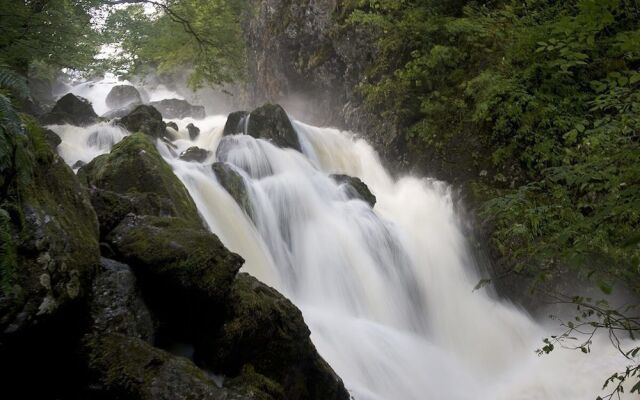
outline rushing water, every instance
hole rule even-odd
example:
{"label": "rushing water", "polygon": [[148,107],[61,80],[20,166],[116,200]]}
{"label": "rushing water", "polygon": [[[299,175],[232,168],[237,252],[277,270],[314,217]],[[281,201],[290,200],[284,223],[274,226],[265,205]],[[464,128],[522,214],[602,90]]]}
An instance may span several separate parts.
{"label": "rushing water", "polygon": [[[607,375],[626,364],[603,338],[596,338],[591,355],[561,350],[540,358],[534,352],[547,334],[546,329],[510,303],[493,299],[484,291],[472,291],[480,276],[468,251],[447,184],[414,176],[394,180],[383,167],[374,151],[365,141],[334,129],[313,127],[294,121],[304,152],[277,148],[268,142],[242,134],[221,138],[226,116],[210,116],[201,121],[177,120],[180,130],[174,144],[180,152],[193,145],[212,151],[210,157],[202,163],[180,161],[165,143],[157,143],[160,152],[186,186],[208,226],[232,250],[246,258],[243,269],[282,292],[301,309],[318,350],[342,378],[356,400],[495,399],[595,399]],[[59,152],[70,166],[106,152],[127,133],[115,126],[103,123],[84,128],[53,126],[63,139]],[[213,161],[225,161],[241,173],[249,190],[253,218],[248,217],[216,180],[210,166]],[[373,210],[363,201],[348,198],[345,188],[328,177],[335,172],[360,177],[378,198]],[[195,141],[190,141],[185,126],[192,121],[203,131]]]}

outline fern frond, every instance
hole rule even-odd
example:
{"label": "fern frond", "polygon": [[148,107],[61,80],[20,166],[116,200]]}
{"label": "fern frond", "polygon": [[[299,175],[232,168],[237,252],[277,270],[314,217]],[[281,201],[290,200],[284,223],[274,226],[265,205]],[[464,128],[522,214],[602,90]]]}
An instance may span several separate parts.
{"label": "fern frond", "polygon": [[5,65],[0,65],[0,88],[5,88],[11,91],[13,95],[19,98],[25,98],[29,96],[29,89],[27,85],[26,79],[19,74],[9,68]]}
{"label": "fern frond", "polygon": [[20,118],[13,106],[11,100],[6,96],[0,93],[0,124],[5,127],[7,131],[17,134],[23,134],[22,123]]}

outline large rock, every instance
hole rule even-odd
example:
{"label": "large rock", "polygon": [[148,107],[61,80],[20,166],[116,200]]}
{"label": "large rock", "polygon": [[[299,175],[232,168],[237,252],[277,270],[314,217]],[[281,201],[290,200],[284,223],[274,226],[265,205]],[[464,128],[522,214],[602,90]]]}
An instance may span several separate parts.
{"label": "large rock", "polygon": [[106,105],[112,109],[125,107],[131,104],[138,104],[142,103],[141,96],[139,92],[134,86],[128,85],[115,85],[108,94],[106,98]]}
{"label": "large rock", "polygon": [[236,202],[245,212],[249,217],[253,216],[253,213],[246,184],[242,176],[229,164],[221,162],[217,162],[212,165],[212,169],[218,181],[233,198]]}
{"label": "large rock", "polygon": [[98,117],[89,101],[69,93],[58,100],[52,110],[48,113],[40,117],[40,122],[45,125],[54,125],[69,124],[81,126],[89,125],[96,122]]}
{"label": "large rock", "polygon": [[304,322],[301,312],[288,300],[275,290],[263,284],[248,274],[239,273],[234,284],[231,299],[227,304],[229,317],[207,348],[196,353],[196,357],[202,360],[215,371],[219,371],[229,376],[237,376],[248,366],[280,385],[284,393],[284,398],[292,400],[301,399],[350,399],[341,380],[318,354],[309,337],[310,333]]}
{"label": "large rock", "polygon": [[179,158],[185,161],[196,162],[202,162],[209,156],[210,152],[204,149],[195,146],[191,146],[186,150],[181,153]]}
{"label": "large rock", "polygon": [[128,212],[140,215],[171,216],[185,219],[195,226],[203,226],[196,207],[186,189],[175,175],[168,164],[164,161],[151,141],[143,134],[138,133],[126,137],[112,148],[111,153],[99,156],[80,169],[78,176],[87,183],[101,225],[105,224],[112,229]]}
{"label": "large rock", "polygon": [[229,114],[227,120],[223,129],[223,136],[245,133],[245,125],[246,117],[250,114],[246,111],[236,111]]}
{"label": "large rock", "polygon": [[44,129],[43,132],[44,138],[48,145],[55,151],[62,141],[59,135],[56,134],[56,133],[49,129]]}
{"label": "large rock", "polygon": [[199,135],[201,130],[192,123],[189,123],[186,128],[189,134],[189,136],[191,140],[195,140]]}
{"label": "large rock", "polygon": [[205,117],[205,110],[203,106],[196,105],[192,105],[187,101],[179,99],[165,99],[160,101],[150,102],[149,104],[155,107],[160,111],[164,118],[171,119],[180,119],[189,117],[197,119],[201,119]]}
{"label": "large rock", "polygon": [[175,400],[249,400],[255,397],[241,396],[217,386],[213,379],[187,359],[173,355],[165,351],[155,348],[143,340],[118,334],[88,336],[85,340],[84,350],[88,355],[88,370],[91,378],[87,398],[102,399]]}
{"label": "large rock", "polygon": [[368,203],[372,207],[376,204],[376,197],[371,192],[366,184],[359,178],[341,174],[334,174],[330,177],[336,181],[336,182],[346,186],[346,191],[347,195],[351,198],[355,198],[360,199]]}
{"label": "large rock", "polygon": [[102,118],[108,120],[118,118],[122,118],[126,116],[132,112],[139,104],[131,103],[129,105],[108,111],[100,116]]}
{"label": "large rock", "polygon": [[121,119],[120,122],[131,132],[141,132],[155,138],[162,138],[166,133],[166,125],[162,118],[162,116],[158,110],[152,106],[148,105],[139,105],[130,113]]}
{"label": "large rock", "polygon": [[129,266],[106,258],[102,258],[99,271],[93,283],[93,292],[90,303],[91,331],[103,334],[120,334],[140,339],[152,343],[154,338],[154,324],[149,311],[139,292],[135,276]]}
{"label": "large rock", "polygon": [[[275,145],[282,148],[291,148],[301,152],[301,146],[297,134],[286,113],[280,105],[267,103],[248,114],[242,111],[230,114],[228,118],[223,131],[223,135],[242,133],[258,138],[264,139],[269,141]],[[246,131],[243,130],[246,123]],[[245,122],[248,117],[248,123]]]}

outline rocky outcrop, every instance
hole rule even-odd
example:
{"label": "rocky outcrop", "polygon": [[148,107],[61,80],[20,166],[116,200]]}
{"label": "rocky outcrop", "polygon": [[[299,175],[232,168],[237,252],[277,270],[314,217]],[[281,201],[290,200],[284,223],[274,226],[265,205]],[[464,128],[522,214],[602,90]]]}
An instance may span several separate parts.
{"label": "rocky outcrop", "polygon": [[180,119],[189,117],[197,119],[201,119],[205,117],[205,110],[203,106],[196,105],[192,105],[187,101],[179,99],[165,99],[160,101],[150,102],[150,105],[158,109],[164,118],[171,119]]}
{"label": "rocky outcrop", "polygon": [[[281,106],[276,104],[267,103],[249,113],[242,111],[230,114],[223,130],[223,135],[242,133],[249,135],[253,137],[268,140],[276,146],[283,148],[291,148],[301,152],[301,146],[296,132],[288,116],[285,111]],[[246,127],[246,133],[243,128],[247,118]]]}
{"label": "rocky outcrop", "polygon": [[240,207],[244,210],[246,214],[252,217],[253,215],[252,209],[248,194],[247,188],[243,178],[231,165],[223,162],[217,162],[212,165],[212,169],[218,181],[233,198]]}
{"label": "rocky outcrop", "polygon": [[180,154],[179,158],[185,161],[196,162],[203,162],[210,154],[210,152],[204,149],[194,146],[187,149]]}
{"label": "rocky outcrop", "polygon": [[194,140],[198,137],[200,133],[200,129],[193,124],[194,123],[189,123],[186,128],[189,134],[190,140]]}
{"label": "rocky outcrop", "polygon": [[43,131],[44,139],[51,148],[55,151],[58,145],[60,145],[62,141],[59,135],[49,129],[44,129]]}
{"label": "rocky outcrop", "polygon": [[359,178],[341,174],[334,174],[330,177],[336,181],[336,182],[346,186],[346,191],[347,195],[351,198],[355,198],[360,199],[368,203],[372,208],[376,202],[376,197],[371,192],[366,184]]}
{"label": "rocky outcrop", "polygon": [[45,125],[54,125],[69,124],[81,126],[89,125],[96,122],[98,117],[89,101],[69,93],[58,100],[52,110],[48,113],[40,117],[40,122]]}
{"label": "rocky outcrop", "polygon": [[121,119],[120,122],[125,128],[131,132],[142,132],[154,138],[160,138],[166,134],[166,125],[159,111],[152,106],[148,105],[139,105],[130,113]]}
{"label": "rocky outcrop", "polygon": [[110,91],[107,96],[105,101],[107,106],[112,109],[125,107],[131,104],[138,104],[142,103],[142,99],[140,94],[138,90],[133,86],[129,85],[115,85]]}
{"label": "rocky outcrop", "polygon": [[319,357],[309,337],[310,333],[303,321],[302,313],[288,300],[275,290],[263,284],[248,274],[240,273],[234,283],[231,300],[227,303],[229,317],[210,345],[200,355],[211,368],[233,376],[237,375],[247,366],[275,382],[281,387],[286,399],[348,399],[349,397],[341,381],[325,361]]}

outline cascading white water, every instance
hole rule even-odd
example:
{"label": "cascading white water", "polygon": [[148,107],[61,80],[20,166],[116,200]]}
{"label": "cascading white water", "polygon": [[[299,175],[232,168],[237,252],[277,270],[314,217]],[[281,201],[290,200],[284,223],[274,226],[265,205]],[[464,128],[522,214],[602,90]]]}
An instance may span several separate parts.
{"label": "cascading white water", "polygon": [[[304,153],[276,147],[266,141],[243,135],[222,137],[225,116],[211,116],[195,122],[203,132],[192,142],[184,129],[189,120],[176,121],[181,129],[174,143],[180,152],[194,145],[211,151],[211,156],[201,163],[183,161],[164,143],[158,142],[159,151],[188,189],[207,225],[231,249],[246,259],[243,269],[282,292],[301,309],[319,352],[340,375],[353,396],[359,400],[490,399],[539,399],[578,400],[596,398],[607,375],[626,364],[603,338],[594,338],[593,352],[586,356],[578,352],[558,351],[541,358],[533,352],[547,334],[544,328],[511,304],[491,298],[485,291],[472,291],[479,278],[457,219],[449,187],[444,183],[423,178],[405,177],[395,181],[383,168],[375,152],[365,141],[334,129],[313,127],[294,121]],[[85,128],[53,127],[63,138],[59,153],[72,166],[77,160],[86,161],[105,151],[126,133],[106,123]],[[217,181],[210,164],[215,161],[226,161],[242,175],[248,188],[253,218],[249,217]],[[361,200],[349,199],[345,188],[328,176],[334,172],[360,177],[378,198],[373,210]]]}

